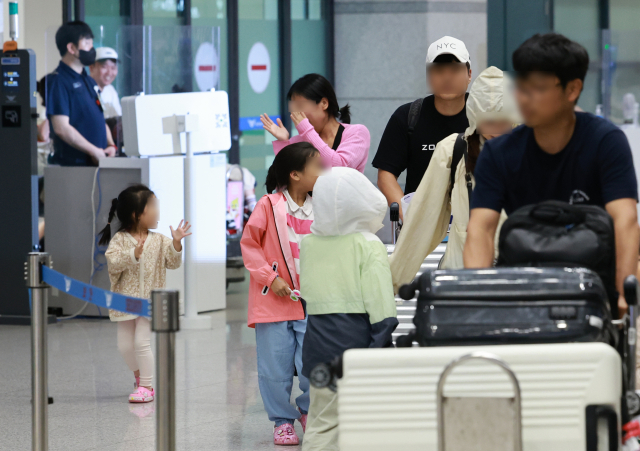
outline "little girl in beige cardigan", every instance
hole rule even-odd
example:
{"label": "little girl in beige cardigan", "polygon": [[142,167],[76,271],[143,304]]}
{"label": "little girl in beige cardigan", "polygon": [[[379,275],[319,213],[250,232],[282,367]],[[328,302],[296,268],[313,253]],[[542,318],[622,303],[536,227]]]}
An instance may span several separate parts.
{"label": "little girl in beige cardigan", "polygon": [[[101,233],[100,245],[109,244],[106,255],[111,286],[111,291],[127,296],[150,299],[151,290],[164,288],[166,280],[166,269],[178,269],[182,262],[182,239],[192,233],[187,233],[191,226],[182,220],[175,230],[170,226],[172,238],[150,231],[157,227],[159,215],[158,202],[153,192],[144,185],[134,185],[121,192],[117,198],[113,199],[107,225]],[[129,397],[129,402],[152,402],[155,394],[152,384],[154,368],[154,358],[150,347],[151,326],[148,318],[122,312],[110,310],[109,314],[111,321],[117,322],[118,348],[129,368],[133,371],[136,382],[135,390]],[[120,223],[117,233],[111,238],[111,224],[116,214]]]}

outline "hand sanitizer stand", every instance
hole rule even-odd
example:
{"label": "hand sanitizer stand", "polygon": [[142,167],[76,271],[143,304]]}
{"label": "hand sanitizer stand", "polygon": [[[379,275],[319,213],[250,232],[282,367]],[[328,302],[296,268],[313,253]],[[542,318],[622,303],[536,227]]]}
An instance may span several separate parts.
{"label": "hand sanitizer stand", "polygon": [[[196,190],[195,181],[195,163],[191,140],[192,132],[198,131],[198,115],[175,115],[163,118],[163,133],[172,135],[174,154],[182,154],[180,134],[185,132],[186,138],[186,154],[184,160],[184,217],[186,221],[193,221],[189,218],[195,218],[194,194]],[[184,308],[185,314],[180,323],[183,329],[211,329],[211,316],[199,316],[195,298],[197,290],[195,273],[194,244],[193,236],[187,236],[184,242]],[[200,226],[202,233],[206,233],[206,226]]]}

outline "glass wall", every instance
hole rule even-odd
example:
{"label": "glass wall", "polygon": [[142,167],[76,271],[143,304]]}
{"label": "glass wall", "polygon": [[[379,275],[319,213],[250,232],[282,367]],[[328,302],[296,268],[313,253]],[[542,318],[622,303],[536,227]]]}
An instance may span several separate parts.
{"label": "glass wall", "polygon": [[[191,11],[184,11],[184,0],[74,0],[84,2],[85,20],[93,29],[96,47],[108,46],[118,50],[121,59],[120,70],[114,84],[121,98],[142,91],[148,94],[203,90],[211,85],[222,90],[229,90],[229,76],[236,73],[235,68],[229,68],[230,51],[239,62],[237,73],[239,89],[237,93],[239,114],[241,163],[256,175],[258,196],[264,192],[264,182],[267,170],[273,160],[272,137],[263,130],[259,117],[263,112],[275,119],[289,112],[281,110],[286,92],[281,92],[281,50],[289,48],[289,44],[280,42],[287,24],[281,22],[279,0],[190,0]],[[291,14],[285,19],[291,21],[291,81],[309,73],[319,73],[332,80],[332,48],[330,0],[289,0]],[[230,29],[227,14],[229,1],[237,2],[239,23],[230,25],[238,30],[238,48],[230,49],[227,37]],[[131,14],[136,15],[132,24]]]}
{"label": "glass wall", "polygon": [[328,0],[291,0],[292,38],[292,82],[309,73],[317,73],[329,77],[333,74],[328,74],[327,53],[329,49],[328,28]]}
{"label": "glass wall", "polygon": [[[219,27],[220,33],[221,41],[218,67],[211,68],[215,73],[213,77],[219,79],[219,85],[218,89],[228,91],[228,73],[227,69],[228,65],[228,49],[226,37],[228,32],[227,19],[227,0],[192,0],[191,17],[193,27]],[[200,64],[198,70],[203,69]],[[220,70],[222,68],[226,70]]]}
{"label": "glass wall", "polygon": [[610,0],[611,53],[611,119],[620,125],[623,121],[622,100],[626,93],[634,94],[636,102],[640,102],[640,45],[640,31],[638,31],[638,25],[640,18],[640,0]]}
{"label": "glass wall", "polygon": [[[133,79],[132,84],[147,94],[207,91],[213,88],[219,89],[220,62],[218,57],[220,45],[219,29],[215,27],[183,26],[144,26],[124,26],[118,34],[116,49],[120,57],[120,66],[123,73]],[[126,76],[121,79],[123,83],[127,80]]]}
{"label": "glass wall", "polygon": [[623,97],[628,93],[633,94],[636,102],[640,102],[640,51],[638,45],[640,41],[640,31],[636,30],[612,30],[610,33],[610,44],[606,50],[610,53],[610,61],[608,73],[605,73],[604,79],[607,84],[606,94],[610,96],[611,112],[610,119],[617,124],[622,124],[625,119],[623,112]]}
{"label": "glass wall", "polygon": [[94,36],[94,44],[95,48],[104,46],[116,48],[116,36],[121,27],[129,25],[128,11],[120,9],[123,2],[95,1],[85,1],[85,20],[92,29]]}
{"label": "glass wall", "polygon": [[[640,13],[640,0],[609,0],[609,30],[603,32],[600,28],[600,8],[598,0],[554,0],[554,30],[582,44],[589,51],[590,65],[585,84],[584,90],[578,105],[587,111],[594,112],[597,104],[603,103],[603,87],[606,97],[610,99],[611,108],[610,119],[619,125],[623,122],[622,101],[624,94],[633,93],[640,102],[640,51],[637,44],[640,40],[640,34],[637,30]],[[603,54],[610,63],[603,69]]]}
{"label": "glass wall", "polygon": [[600,102],[601,94],[601,35],[599,27],[599,0],[554,0],[554,30],[581,44],[587,49],[590,59],[590,64],[585,83],[583,92],[577,104],[583,109],[593,113]]}
{"label": "glass wall", "polygon": [[278,8],[278,0],[238,0],[239,12],[239,59],[240,111],[240,129],[242,133],[240,140],[240,148],[241,164],[255,175],[257,182],[256,195],[265,194],[264,184],[268,168],[273,160],[272,137],[263,130],[259,116],[265,112],[274,120],[280,116],[280,75],[279,64],[280,58]]}
{"label": "glass wall", "polygon": [[184,25],[183,12],[184,5],[182,1],[178,0],[142,0],[143,6],[144,25],[161,26],[177,26]]}

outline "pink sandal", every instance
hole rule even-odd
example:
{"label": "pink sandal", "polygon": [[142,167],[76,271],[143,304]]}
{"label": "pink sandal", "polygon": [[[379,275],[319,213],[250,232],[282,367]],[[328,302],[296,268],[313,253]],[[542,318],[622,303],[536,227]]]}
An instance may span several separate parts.
{"label": "pink sandal", "polygon": [[134,393],[129,396],[129,402],[134,403],[143,403],[150,402],[154,400],[155,392],[153,389],[150,390],[144,387],[138,387]]}
{"label": "pink sandal", "polygon": [[286,423],[274,428],[274,445],[293,446],[299,444],[299,439],[292,424]]}

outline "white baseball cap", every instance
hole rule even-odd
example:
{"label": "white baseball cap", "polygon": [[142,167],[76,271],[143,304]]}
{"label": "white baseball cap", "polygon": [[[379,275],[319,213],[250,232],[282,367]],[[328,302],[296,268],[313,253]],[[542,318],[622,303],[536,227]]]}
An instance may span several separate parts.
{"label": "white baseball cap", "polygon": [[470,61],[469,53],[465,45],[461,40],[448,36],[444,36],[431,44],[428,49],[426,63],[433,63],[438,56],[445,54],[449,54],[454,56],[462,63],[469,63]]}
{"label": "white baseball cap", "polygon": [[114,60],[118,62],[118,55],[116,51],[112,48],[108,47],[100,47],[96,49],[96,61],[107,60],[105,59],[110,59]]}

